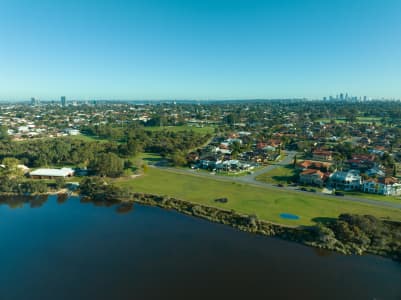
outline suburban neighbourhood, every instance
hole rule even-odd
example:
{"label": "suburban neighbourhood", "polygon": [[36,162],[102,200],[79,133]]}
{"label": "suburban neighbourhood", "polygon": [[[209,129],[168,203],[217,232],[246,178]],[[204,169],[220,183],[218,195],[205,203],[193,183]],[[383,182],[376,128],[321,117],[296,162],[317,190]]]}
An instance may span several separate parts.
{"label": "suburban neighbourhood", "polygon": [[[340,191],[352,191],[389,196],[401,196],[401,186],[399,179],[401,129],[398,122],[400,116],[398,102],[387,102],[379,111],[371,109],[377,107],[376,101],[315,101],[307,104],[313,109],[306,109],[305,102],[294,100],[246,103],[238,102],[217,103],[181,102],[137,103],[97,101],[69,101],[63,96],[60,101],[41,102],[33,97],[28,103],[1,104],[0,109],[1,137],[19,143],[69,137],[77,141],[94,141],[114,143],[118,146],[127,141],[126,132],[131,128],[144,133],[134,137],[137,149],[141,148],[139,139],[154,132],[172,132],[172,140],[178,132],[192,132],[207,135],[206,142],[191,149],[177,151],[173,149],[170,154],[160,152],[165,161],[173,165],[221,176],[247,176],[272,165],[279,164],[290,150],[295,153],[292,161],[285,166],[290,176],[284,176],[275,182],[282,187],[297,185],[322,189],[327,193],[343,195]],[[55,168],[22,160],[19,165],[25,175],[33,179],[53,179],[59,177],[67,179],[73,176],[75,171],[78,176],[97,173],[86,163],[75,165],[61,165]],[[276,173],[284,168],[280,165]],[[326,113],[330,107],[330,116]]]}

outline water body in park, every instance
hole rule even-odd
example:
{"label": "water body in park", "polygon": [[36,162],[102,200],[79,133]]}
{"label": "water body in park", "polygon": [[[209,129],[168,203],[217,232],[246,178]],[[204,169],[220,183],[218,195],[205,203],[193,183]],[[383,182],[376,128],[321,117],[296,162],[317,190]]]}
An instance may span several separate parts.
{"label": "water body in park", "polygon": [[334,252],[322,251],[278,239],[241,232],[227,226],[210,222],[163,209],[138,205],[107,205],[103,203],[81,203],[78,198],[61,199],[52,198],[18,203],[0,200],[0,300],[95,299],[397,299],[401,299],[401,264],[378,256],[345,256]]}
{"label": "water body in park", "polygon": [[284,219],[294,220],[298,220],[301,218],[298,216],[293,214],[287,213],[282,213],[281,212],[280,217]]}

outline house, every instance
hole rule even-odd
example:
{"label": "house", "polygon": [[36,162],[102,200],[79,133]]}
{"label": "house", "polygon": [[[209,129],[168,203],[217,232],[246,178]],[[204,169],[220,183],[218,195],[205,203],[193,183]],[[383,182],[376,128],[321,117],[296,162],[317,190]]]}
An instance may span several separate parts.
{"label": "house", "polygon": [[298,166],[301,170],[310,169],[308,168],[315,169],[319,169],[319,170],[323,169],[328,170],[331,166],[333,164],[326,162],[314,161],[308,160],[304,160],[298,164]]}
{"label": "house", "polygon": [[73,129],[69,128],[70,129],[66,129],[65,131],[68,135],[73,136],[79,135],[80,133],[81,132],[77,129]]}
{"label": "house", "polygon": [[304,184],[319,185],[319,186],[323,185],[324,173],[318,170],[312,169],[308,169],[300,173],[300,180],[299,178],[300,183]]}
{"label": "house", "polygon": [[347,159],[347,163],[351,169],[356,169],[365,170],[373,168],[376,164],[375,161],[375,157],[374,155],[364,154],[357,154],[352,156],[352,159],[348,160]]}
{"label": "house", "polygon": [[41,168],[36,170],[29,173],[30,177],[36,179],[46,179],[63,178],[72,177],[74,174],[74,170],[70,168],[52,169]]}
{"label": "house", "polygon": [[354,190],[358,190],[361,188],[362,180],[361,176],[359,175],[359,171],[355,170],[350,170],[346,172],[344,171],[338,171],[334,173],[330,176],[330,185],[335,188],[338,189],[347,190],[345,191]]}
{"label": "house", "polygon": [[312,158],[314,159],[312,160],[330,161],[333,159],[332,154],[333,154],[332,151],[318,150],[314,150],[312,154],[313,154]]}
{"label": "house", "polygon": [[391,177],[385,178],[387,177],[381,177],[383,178],[375,179],[371,179],[364,181],[362,188],[363,191],[369,193],[379,194],[384,195],[390,195],[394,196],[397,195],[401,195],[401,185],[398,180],[399,179]]}
{"label": "house", "polygon": [[385,172],[382,170],[376,167],[373,168],[366,171],[366,175],[370,177],[377,176],[377,177],[381,177],[385,176]]}
{"label": "house", "polygon": [[271,147],[277,148],[281,147],[282,144],[281,140],[277,139],[270,139],[267,143],[268,146],[273,146]]}

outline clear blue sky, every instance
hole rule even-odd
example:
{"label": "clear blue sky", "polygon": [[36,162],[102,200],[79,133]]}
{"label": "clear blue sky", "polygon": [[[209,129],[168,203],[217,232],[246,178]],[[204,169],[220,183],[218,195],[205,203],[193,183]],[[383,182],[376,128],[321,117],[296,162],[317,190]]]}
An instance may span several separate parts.
{"label": "clear blue sky", "polygon": [[53,99],[63,95],[71,99],[204,99],[302,97],[320,97],[343,92],[357,95],[380,96],[401,98],[401,0],[395,0],[241,0],[129,0],[125,1],[81,0],[0,0],[0,100],[22,100],[33,96],[43,99]]}

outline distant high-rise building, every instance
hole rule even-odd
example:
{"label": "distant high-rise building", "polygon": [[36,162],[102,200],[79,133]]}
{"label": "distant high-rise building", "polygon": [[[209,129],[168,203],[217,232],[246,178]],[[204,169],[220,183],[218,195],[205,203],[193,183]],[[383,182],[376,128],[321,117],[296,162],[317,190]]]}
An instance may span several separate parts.
{"label": "distant high-rise building", "polygon": [[63,107],[66,106],[66,97],[65,96],[61,96],[60,101],[61,99],[61,104]]}
{"label": "distant high-rise building", "polygon": [[340,93],[340,100],[344,100],[344,94],[342,93]]}
{"label": "distant high-rise building", "polygon": [[32,106],[36,106],[40,104],[40,103],[39,99],[34,98],[33,96],[30,100],[30,102]]}

